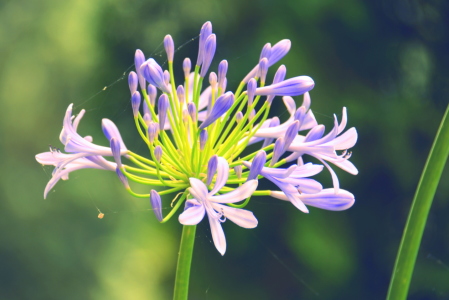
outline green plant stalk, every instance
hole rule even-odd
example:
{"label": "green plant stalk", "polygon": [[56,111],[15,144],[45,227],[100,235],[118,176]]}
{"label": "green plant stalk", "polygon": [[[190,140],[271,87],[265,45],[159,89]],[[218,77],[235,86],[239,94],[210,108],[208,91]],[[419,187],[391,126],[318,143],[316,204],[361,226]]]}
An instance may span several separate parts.
{"label": "green plant stalk", "polygon": [[405,300],[407,296],[414,267],[428,215],[434,196],[437,187],[449,153],[449,105],[442,120],[423,171],[413,201],[398,252],[386,300]]}
{"label": "green plant stalk", "polygon": [[184,224],[182,233],[180,247],[178,257],[177,267],[173,300],[188,300],[188,293],[190,273],[192,257],[194,245],[195,235],[196,229],[196,225],[190,226]]}

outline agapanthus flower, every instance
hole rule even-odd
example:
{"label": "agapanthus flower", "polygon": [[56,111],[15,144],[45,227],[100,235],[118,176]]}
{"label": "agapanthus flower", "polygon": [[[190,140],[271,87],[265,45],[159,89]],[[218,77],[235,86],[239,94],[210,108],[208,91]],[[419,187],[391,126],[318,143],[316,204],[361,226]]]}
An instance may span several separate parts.
{"label": "agapanthus flower", "polygon": [[[66,154],[52,148],[50,152],[38,154],[35,158],[42,164],[56,166],[45,192],[45,197],[60,179],[67,179],[69,173],[84,168],[92,168],[114,171],[128,192],[134,196],[147,199],[158,220],[163,223],[169,220],[183,207],[177,220],[184,225],[196,225],[207,216],[215,246],[222,255],[226,252],[226,240],[221,224],[227,219],[244,228],[255,228],[259,222],[247,208],[253,196],[266,196],[289,201],[302,212],[309,212],[307,205],[329,210],[345,210],[354,204],[354,195],[340,188],[336,172],[330,167],[329,162],[354,175],[358,171],[349,160],[349,149],[355,145],[358,136],[354,127],[344,132],[347,121],[346,108],[340,124],[335,117],[334,128],[327,134],[312,112],[310,94],[315,85],[313,79],[306,75],[287,77],[287,66],[279,66],[273,77],[271,68],[290,51],[291,42],[285,39],[273,45],[267,43],[262,49],[260,56],[254,60],[255,67],[242,79],[234,91],[227,86],[237,80],[227,80],[228,69],[234,66],[222,59],[217,70],[210,69],[220,40],[214,33],[210,22],[206,22],[200,32],[198,55],[194,67],[189,57],[185,58],[181,67],[184,75],[178,83],[174,77],[175,43],[169,34],[164,37],[164,47],[167,54],[166,62],[158,63],[155,58],[146,58],[142,50],[136,50],[134,57],[135,70],[129,73],[130,105],[137,131],[147,148],[147,156],[139,155],[126,147],[118,130],[112,121],[104,119],[102,123],[104,133],[109,143],[106,147],[93,144],[91,137],[82,137],[77,132],[78,125],[84,114],[84,109],[76,117],[72,117],[72,105],[68,107],[60,137]],[[325,188],[312,177],[325,168],[330,172],[334,183],[332,188]],[[269,114],[273,105],[288,113],[288,118]],[[274,183],[275,189],[263,190],[258,182],[265,179]],[[148,185],[147,193],[137,193],[134,184]],[[320,164],[305,163],[305,155],[315,157]],[[296,96],[302,96],[302,103],[297,102]]]}

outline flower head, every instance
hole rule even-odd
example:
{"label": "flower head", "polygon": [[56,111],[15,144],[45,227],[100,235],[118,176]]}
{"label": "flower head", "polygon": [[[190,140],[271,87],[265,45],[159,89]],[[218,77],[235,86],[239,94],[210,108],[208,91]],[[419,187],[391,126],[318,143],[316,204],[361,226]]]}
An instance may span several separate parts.
{"label": "flower head", "polygon": [[[234,90],[227,90],[229,61],[223,59],[216,70],[211,69],[219,38],[212,32],[212,23],[206,22],[201,29],[196,63],[193,69],[190,58],[183,59],[181,84],[177,84],[174,72],[175,43],[169,34],[163,39],[168,62],[160,64],[153,58],[146,58],[141,50],[136,50],[134,57],[135,71],[130,72],[128,78],[133,116],[138,133],[146,147],[147,156],[135,153],[126,147],[118,130],[112,121],[103,118],[103,131],[109,142],[107,146],[93,145],[91,137],[82,137],[77,132],[78,125],[84,114],[84,109],[74,118],[71,104],[67,110],[60,139],[67,154],[54,150],[36,155],[36,159],[41,163],[56,166],[53,175],[45,190],[45,196],[59,179],[67,179],[69,173],[82,168],[93,168],[114,171],[129,193],[136,197],[150,199],[150,204],[158,220],[163,223],[172,217],[180,207],[185,207],[178,219],[182,225],[197,225],[207,214],[215,247],[223,255],[226,250],[226,242],[221,223],[228,219],[244,228],[254,228],[259,224],[253,213],[245,209],[253,196],[268,196],[289,201],[301,211],[308,212],[308,205],[330,210],[341,210],[351,207],[355,196],[339,187],[339,181],[329,162],[352,174],[358,171],[348,159],[350,154],[347,150],[355,145],[358,132],[353,128],[343,132],[347,122],[346,108],[340,123],[335,119],[334,128],[324,136],[324,126],[319,124],[311,108],[310,92],[316,84],[308,75],[286,78],[287,68],[283,64],[275,70],[270,69],[290,51],[291,41],[284,39],[273,45],[266,43],[255,62],[255,66]],[[323,189],[322,184],[311,178],[325,167],[330,171],[334,184],[334,189]],[[276,190],[255,190],[263,177],[275,184]],[[272,116],[272,106],[279,106],[289,117]],[[136,192],[133,188],[134,183],[149,186],[146,194]],[[322,164],[304,163],[304,155],[316,157]],[[163,205],[166,195],[172,195],[171,205]],[[302,96],[302,104],[297,103],[294,96]],[[162,210],[167,207],[173,207],[167,214]],[[229,83],[239,82],[232,78]],[[280,95],[284,104],[280,104]]]}

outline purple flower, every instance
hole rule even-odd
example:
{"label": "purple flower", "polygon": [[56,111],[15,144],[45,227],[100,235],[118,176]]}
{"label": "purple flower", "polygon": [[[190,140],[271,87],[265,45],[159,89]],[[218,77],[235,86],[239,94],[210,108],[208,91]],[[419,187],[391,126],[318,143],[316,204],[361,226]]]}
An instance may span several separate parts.
{"label": "purple flower", "polygon": [[[310,163],[301,166],[293,165],[286,169],[282,168],[276,168],[262,167],[259,173],[261,175],[275,184],[279,187],[290,202],[301,211],[308,213],[308,209],[301,200],[301,193],[316,193],[321,191],[322,187],[320,183],[312,179],[306,178],[317,174],[324,168],[320,165],[314,165]],[[243,162],[244,165],[252,170],[252,163],[248,162]]]}
{"label": "purple flower", "polygon": [[229,166],[227,162],[224,158],[220,157],[218,159],[217,178],[213,189],[209,192],[206,185],[197,178],[190,178],[190,183],[191,187],[188,189],[193,198],[186,201],[186,207],[183,213],[179,217],[180,223],[184,225],[196,225],[203,219],[205,214],[207,214],[214,243],[218,251],[224,256],[226,249],[226,242],[221,223],[228,219],[240,226],[246,228],[255,228],[258,222],[252,212],[242,209],[231,207],[220,203],[233,203],[241,201],[251,196],[257,187],[257,180],[250,180],[237,188],[231,192],[226,193],[216,196],[214,196],[225,184],[228,178],[229,172]]}

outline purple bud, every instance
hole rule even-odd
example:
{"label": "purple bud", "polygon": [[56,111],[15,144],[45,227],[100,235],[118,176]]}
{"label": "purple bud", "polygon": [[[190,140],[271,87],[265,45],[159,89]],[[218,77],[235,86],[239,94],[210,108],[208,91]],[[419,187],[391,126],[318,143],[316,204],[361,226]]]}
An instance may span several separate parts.
{"label": "purple bud", "polygon": [[157,161],[160,162],[162,155],[163,151],[161,146],[159,145],[157,145],[154,149],[154,155]]}
{"label": "purple bud", "polygon": [[232,92],[228,92],[220,96],[216,101],[216,102],[212,108],[210,113],[205,120],[199,127],[199,129],[203,129],[210,125],[214,122],[225,113],[227,112],[234,102],[234,96]]}
{"label": "purple bud", "polygon": [[161,198],[157,191],[153,190],[151,190],[150,195],[150,203],[154,213],[159,222],[163,221],[162,210]]}
{"label": "purple bud", "polygon": [[218,88],[222,88],[223,90],[224,80],[225,80],[228,68],[228,64],[227,60],[222,60],[219,65],[218,68]]}
{"label": "purple bud", "polygon": [[197,118],[197,113],[195,103],[191,102],[189,104],[188,102],[187,109],[189,114],[194,124],[195,122],[196,124]]}
{"label": "purple bud", "polygon": [[271,66],[277,62],[285,56],[289,51],[291,47],[291,43],[289,39],[284,39],[275,44],[271,49],[271,54],[269,58],[269,66]]}
{"label": "purple bud", "polygon": [[199,45],[198,56],[196,65],[200,67],[203,62],[203,54],[206,40],[212,33],[212,26],[211,22],[207,21],[202,27],[200,32]]}
{"label": "purple bud", "polygon": [[266,152],[262,150],[260,150],[256,155],[253,160],[251,166],[250,171],[248,176],[247,181],[255,179],[257,179],[257,177],[260,173],[266,161]]}
{"label": "purple bud", "polygon": [[248,104],[248,106],[251,106],[253,102],[254,97],[256,89],[257,89],[257,81],[253,78],[252,78],[248,81],[247,86]]}
{"label": "purple bud", "polygon": [[191,62],[189,58],[185,58],[183,62],[183,69],[185,78],[188,78],[190,74],[191,66]]}
{"label": "purple bud", "polygon": [[303,142],[305,142],[304,143],[313,141],[322,138],[324,133],[325,129],[324,125],[317,125],[311,129],[306,136]]}
{"label": "purple bud", "polygon": [[170,35],[166,35],[164,39],[164,47],[167,54],[168,60],[169,62],[173,62],[174,52],[174,42],[171,36]]}
{"label": "purple bud", "polygon": [[136,119],[139,113],[139,111],[141,100],[141,96],[139,92],[137,91],[135,91],[132,95],[131,99],[133,114],[133,115]]}
{"label": "purple bud", "polygon": [[308,76],[299,76],[297,77],[291,78],[278,83],[263,87],[257,88],[255,94],[259,95],[296,96],[301,95],[313,89],[314,85],[314,81]]}
{"label": "purple bud", "polygon": [[114,159],[117,165],[117,168],[121,168],[122,167],[120,149],[120,141],[113,137],[110,141],[110,145],[113,156]]}
{"label": "purple bud", "polygon": [[148,113],[144,113],[144,114],[143,118],[145,123],[147,126],[148,127],[150,123],[151,121],[152,123],[152,119],[150,114]]}
{"label": "purple bud", "polygon": [[267,58],[263,58],[259,63],[259,69],[258,76],[260,77],[261,83],[265,83],[265,81],[268,69],[268,60]]}
{"label": "purple bud", "polygon": [[127,177],[123,174],[121,170],[117,167],[116,169],[116,173],[118,176],[121,182],[122,182],[126,189],[130,189],[130,188]]}
{"label": "purple bud", "polygon": [[148,125],[148,136],[150,143],[153,143],[155,139],[157,139],[158,134],[159,124],[155,122],[151,121],[150,121]]}
{"label": "purple bud", "polygon": [[181,85],[179,85],[177,89],[177,93],[178,99],[181,105],[181,107],[182,107],[185,100],[185,91],[183,86]]}
{"label": "purple bud", "polygon": [[201,68],[200,75],[203,79],[204,78],[209,68],[214,56],[216,48],[216,38],[215,34],[211,34],[207,39],[205,43],[204,51],[203,56],[203,62]]}
{"label": "purple bud", "polygon": [[210,159],[208,163],[207,176],[207,181],[206,185],[210,185],[215,174],[217,169],[218,163],[218,157],[217,155],[213,155]]}
{"label": "purple bud", "polygon": [[216,89],[217,81],[217,76],[215,72],[211,72],[209,75],[209,82],[211,86],[212,89]]}
{"label": "purple bud", "polygon": [[162,94],[159,98],[158,103],[158,108],[159,122],[160,130],[161,132],[164,128],[165,123],[166,121],[167,111],[169,104],[168,96],[166,94]]}
{"label": "purple bud", "polygon": [[165,83],[164,79],[164,72],[163,72],[161,67],[154,61],[155,60],[151,58],[145,62],[141,67],[141,72],[142,70],[143,75],[147,81],[158,88],[164,92],[169,93],[171,93],[170,92]]}
{"label": "purple bud", "polygon": [[240,111],[239,111],[235,114],[236,122],[239,123],[242,121],[243,117],[243,113]]}
{"label": "purple bud", "polygon": [[144,89],[146,84],[144,76],[141,70],[142,63],[143,65],[145,61],[145,57],[143,53],[140,49],[137,49],[135,53],[135,57],[134,62],[140,85],[142,91]]}
{"label": "purple bud", "polygon": [[166,69],[164,72],[164,81],[166,85],[169,85],[170,81],[170,74]]}
{"label": "purple bud", "polygon": [[203,150],[208,138],[208,135],[207,130],[202,130],[200,133],[200,148],[201,152]]}
{"label": "purple bud", "polygon": [[239,166],[235,166],[234,169],[234,170],[236,174],[238,179],[241,179],[242,173],[242,165],[237,165]]}
{"label": "purple bud", "polygon": [[270,164],[272,166],[276,163],[277,163],[279,159],[285,151],[285,142],[284,137],[281,137],[276,140],[273,151],[273,155],[272,160]]}
{"label": "purple bud", "polygon": [[261,52],[260,56],[259,61],[263,59],[264,58],[270,59],[271,53],[271,45],[272,44],[268,43],[266,44],[265,44]]}
{"label": "purple bud", "polygon": [[147,91],[148,97],[149,95],[150,104],[154,107],[156,101],[157,93],[157,89],[154,85],[150,84],[148,84]]}
{"label": "purple bud", "polygon": [[297,120],[290,124],[286,131],[285,135],[284,140],[285,145],[283,150],[285,151],[290,145],[296,137],[300,126],[299,120],[298,122]]}
{"label": "purple bud", "polygon": [[138,75],[133,71],[132,70],[129,74],[128,79],[128,83],[131,94],[132,95],[136,90],[137,92],[138,80]]}

